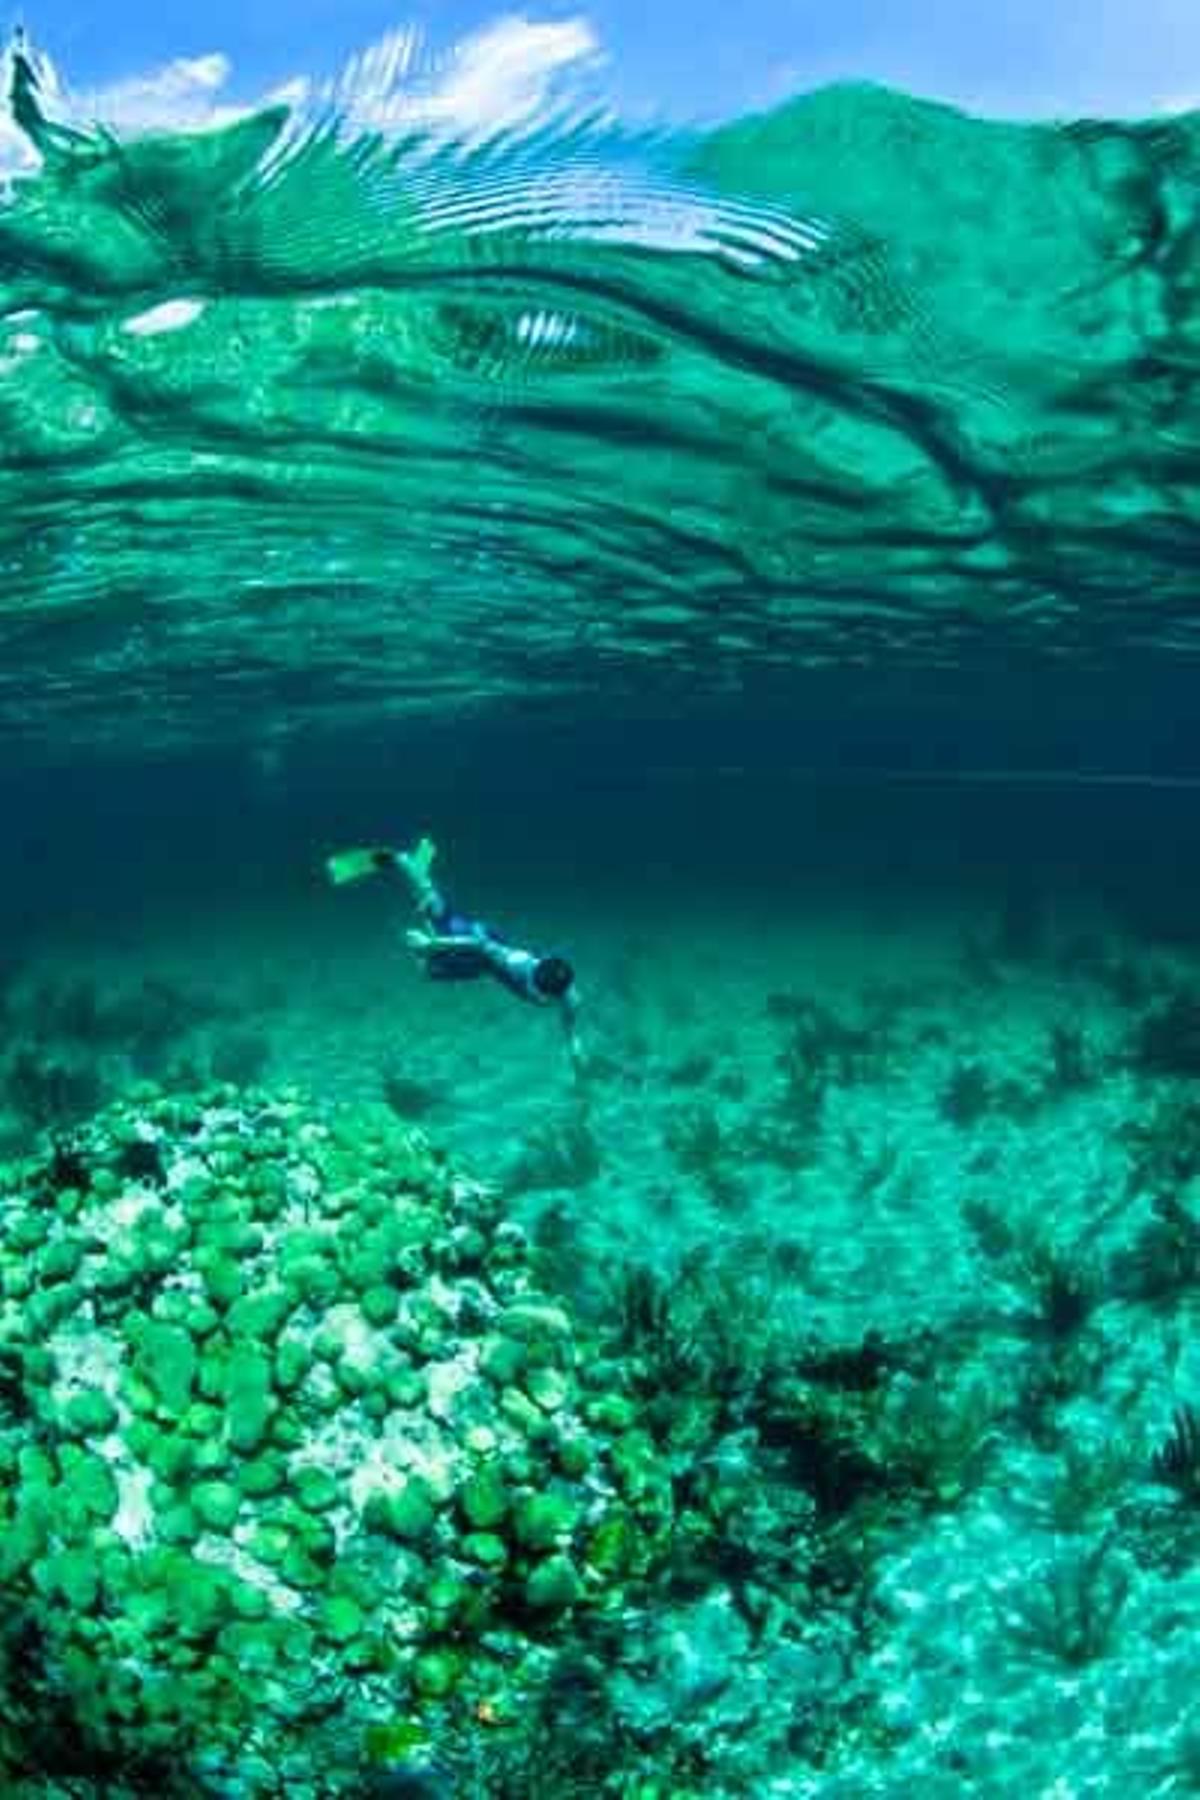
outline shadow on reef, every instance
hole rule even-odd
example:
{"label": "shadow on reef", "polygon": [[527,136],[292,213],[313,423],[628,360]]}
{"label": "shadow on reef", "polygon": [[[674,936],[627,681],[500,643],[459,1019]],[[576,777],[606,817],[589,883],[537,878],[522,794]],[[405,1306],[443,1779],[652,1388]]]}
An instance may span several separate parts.
{"label": "shadow on reef", "polygon": [[0,1727],[0,1764],[9,1800],[67,1800],[102,1795],[115,1800],[219,1800],[218,1791],[190,1771],[197,1746],[181,1738],[155,1747],[155,1728],[149,1713],[140,1715],[132,1682],[118,1737],[100,1717],[88,1717],[85,1682],[82,1693],[73,1690],[67,1672],[56,1668],[54,1654],[37,1620],[35,1596],[6,1583],[4,1623],[0,1628],[0,1689],[5,1701]]}

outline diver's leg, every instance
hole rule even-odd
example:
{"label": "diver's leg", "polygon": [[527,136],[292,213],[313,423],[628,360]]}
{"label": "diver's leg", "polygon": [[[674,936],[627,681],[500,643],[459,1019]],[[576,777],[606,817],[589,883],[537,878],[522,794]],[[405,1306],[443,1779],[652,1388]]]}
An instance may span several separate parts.
{"label": "diver's leg", "polygon": [[411,850],[396,852],[395,865],[407,879],[417,910],[435,927],[448,911],[447,905],[432,876],[432,866],[436,856],[436,847],[429,837],[422,837]]}

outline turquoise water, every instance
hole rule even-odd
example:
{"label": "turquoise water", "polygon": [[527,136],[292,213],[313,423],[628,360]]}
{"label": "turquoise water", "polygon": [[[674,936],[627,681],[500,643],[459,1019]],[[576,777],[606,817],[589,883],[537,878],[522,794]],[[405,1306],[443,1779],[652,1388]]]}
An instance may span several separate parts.
{"label": "turquoise water", "polygon": [[398,112],[388,69],[307,111],[277,106],[205,133],[108,134],[54,118],[55,95],[21,57],[12,65],[11,195],[2,220],[5,533],[0,600],[12,639],[0,699],[7,731],[61,743],[192,744],[453,709],[548,708],[573,718],[739,697],[794,713],[808,671],[977,671],[993,682],[1014,665],[1119,670],[1188,659],[1195,433],[1192,405],[1195,119],[1025,127],[984,122],[875,88],[832,88],[705,134],[633,133],[564,97],[487,133]]}
{"label": "turquoise water", "polygon": [[[633,131],[566,88],[495,123],[446,121],[399,52],[365,60],[338,89],[200,130],[98,125],[27,49],[13,59],[0,226],[0,717],[6,876],[0,894],[0,1789],[20,1800],[667,1797],[1162,1796],[1194,1792],[1200,1190],[1200,953],[1193,680],[1195,120],[1002,126],[875,88],[832,88],[709,131]],[[431,982],[403,935],[418,920],[394,874],[334,889],[324,860],[349,845],[409,845],[428,831],[455,904],[577,971],[580,1049],[574,1064],[558,1020],[491,981]]]}

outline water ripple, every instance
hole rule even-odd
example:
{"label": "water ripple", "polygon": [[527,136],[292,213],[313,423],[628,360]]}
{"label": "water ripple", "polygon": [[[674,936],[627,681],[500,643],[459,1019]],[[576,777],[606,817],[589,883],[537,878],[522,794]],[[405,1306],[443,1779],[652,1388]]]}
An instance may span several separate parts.
{"label": "water ripple", "polygon": [[333,83],[298,80],[249,110],[226,104],[221,59],[195,60],[101,96],[74,96],[22,40],[9,53],[10,110],[0,129],[0,609],[8,653],[0,666],[0,729],[175,739],[226,733],[284,703],[295,718],[503,703],[535,694],[611,708],[664,693],[678,706],[814,668],[1006,666],[1023,657],[1096,663],[1194,654],[1191,577],[1198,536],[1197,120],[1059,128],[993,125],[876,89],[829,89],[713,131],[628,129],[603,102],[587,30],[569,25],[494,31],[440,59],[402,33],[365,52]]}

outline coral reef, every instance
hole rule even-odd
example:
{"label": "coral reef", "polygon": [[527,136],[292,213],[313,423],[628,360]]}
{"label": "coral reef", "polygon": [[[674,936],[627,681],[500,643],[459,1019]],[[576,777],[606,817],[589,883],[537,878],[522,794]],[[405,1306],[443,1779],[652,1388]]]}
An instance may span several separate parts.
{"label": "coral reef", "polygon": [[[553,1087],[531,1061],[465,1063],[453,1030],[352,1032],[294,1088],[253,1088],[283,1032],[268,1015],[150,1005],[167,1082],[144,1081],[107,1001],[68,981],[46,995],[54,1035],[39,1038],[19,989],[6,1068],[30,1058],[19,1153],[0,1168],[0,1790],[18,1800],[175,1800],[522,1800],[589,1795],[601,1800],[824,1800],[909,1786],[970,1795],[1047,1786],[1037,1721],[1062,1701],[1072,1761],[1110,1794],[1187,1781],[1196,1757],[1178,1695],[1191,1692],[1200,1365],[1187,1323],[1200,1282],[1200,1112],[1185,1073],[1191,1034],[1180,974],[1146,972],[1135,993],[1105,949],[1074,974],[1045,947],[994,955],[985,986],[800,992],[747,981],[744,1024],[712,1020],[671,989],[641,1057],[616,1053],[638,1021],[599,1021],[585,1085]],[[1121,1694],[1149,1670],[1155,1752],[1132,1746]],[[96,1112],[97,1089],[55,1092],[57,1063],[122,1094]],[[448,1150],[412,1127],[433,1116]]]}
{"label": "coral reef", "polygon": [[293,1095],[268,1100],[220,1088],[170,1097],[146,1087],[77,1129],[68,1148],[48,1143],[0,1175],[5,1231],[0,1257],[0,1576],[9,1602],[0,1767],[8,1788],[100,1770],[131,1792],[201,1791],[248,1796],[288,1794],[350,1793],[381,1730],[402,1716],[410,1750],[443,1733],[446,1714],[504,1716],[543,1677],[558,1621],[622,1604],[624,1586],[664,1558],[672,1495],[652,1442],[588,1377],[568,1315],[535,1282],[523,1233],[501,1221],[488,1191],[459,1177],[384,1105],[320,1117]]}
{"label": "coral reef", "polygon": [[926,1486],[962,1482],[979,1427],[938,1426],[933,1384],[923,1450],[908,1405],[889,1420],[885,1392],[907,1353],[874,1340],[838,1355],[800,1345],[765,1256],[744,1243],[693,1255],[669,1273],[635,1265],[614,1283],[601,1317],[584,1321],[547,1287],[526,1233],[502,1215],[502,1195],[462,1176],[384,1102],[319,1111],[292,1089],[272,1096],[221,1086],[170,1094],[146,1084],[0,1171],[0,1579],[7,1599],[0,1774],[13,1794],[62,1792],[86,1769],[111,1793],[315,1800],[360,1794],[753,1793],[772,1757],[830,1744],[868,1701],[847,1679],[846,1596],[865,1587],[880,1508],[905,1511]]}

